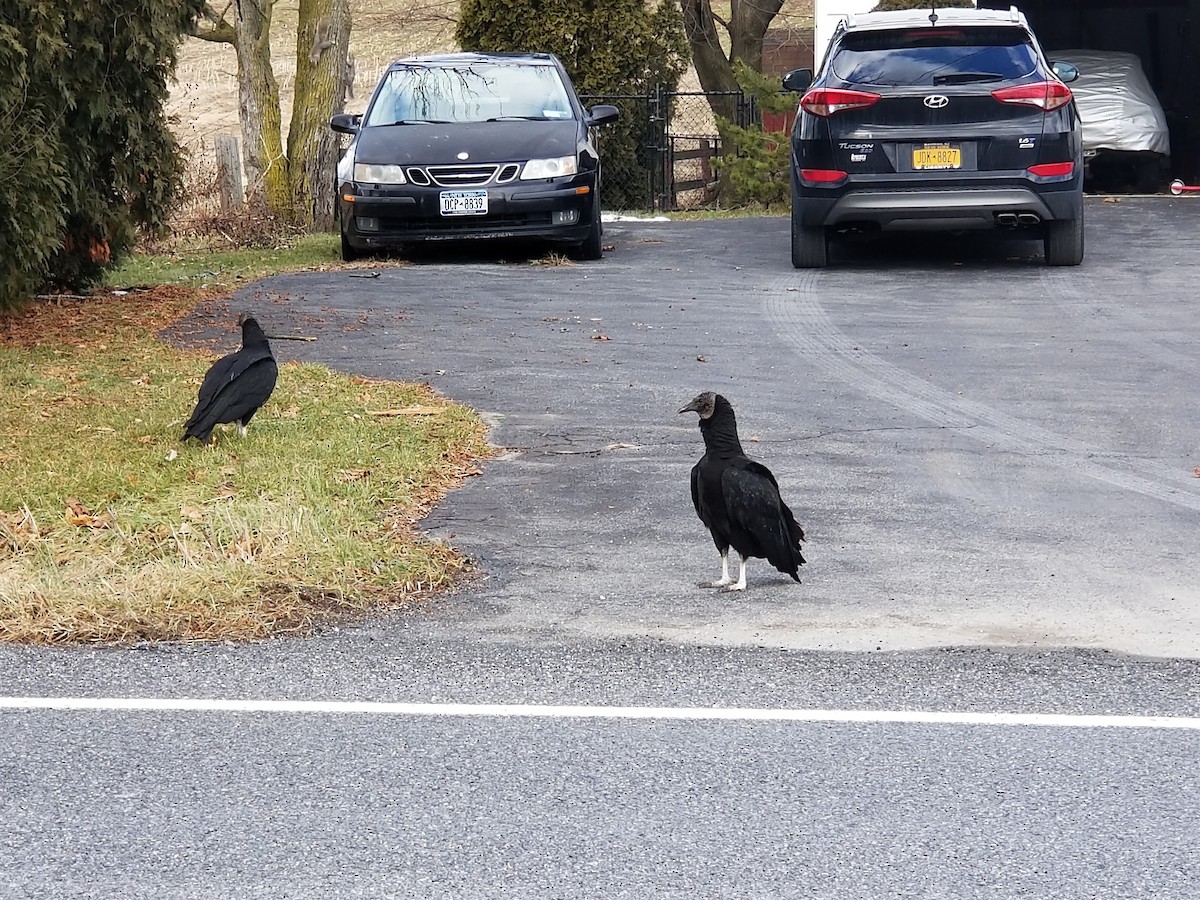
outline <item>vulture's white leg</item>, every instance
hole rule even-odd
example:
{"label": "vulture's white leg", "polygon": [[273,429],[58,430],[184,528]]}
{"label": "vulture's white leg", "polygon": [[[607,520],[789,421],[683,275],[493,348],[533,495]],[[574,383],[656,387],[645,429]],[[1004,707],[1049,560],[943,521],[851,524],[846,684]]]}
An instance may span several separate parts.
{"label": "vulture's white leg", "polygon": [[740,591],[746,589],[746,556],[740,557],[739,577],[737,583],[727,584],[721,588],[724,591]]}
{"label": "vulture's white leg", "polygon": [[247,426],[239,422],[238,424],[239,434],[241,438],[245,438],[247,433]]}
{"label": "vulture's white leg", "polygon": [[704,587],[723,588],[731,583],[728,564],[728,548],[721,554],[722,564],[722,574],[720,580],[709,582],[700,582],[699,586]]}

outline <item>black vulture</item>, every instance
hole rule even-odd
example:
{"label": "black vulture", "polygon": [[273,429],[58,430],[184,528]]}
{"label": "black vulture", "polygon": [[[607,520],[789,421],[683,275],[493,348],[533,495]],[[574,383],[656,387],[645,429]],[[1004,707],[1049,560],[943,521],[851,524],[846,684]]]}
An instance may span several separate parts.
{"label": "black vulture", "polygon": [[216,424],[238,422],[241,437],[245,437],[247,424],[270,396],[276,384],[278,368],[266,335],[254,317],[244,315],[238,318],[242,329],[242,345],[240,350],[219,358],[207,371],[199,391],[197,404],[185,427],[181,440],[193,437],[202,442],[207,442]]}
{"label": "black vulture", "polygon": [[[804,532],[781,497],[776,480],[768,468],[746,456],[739,440],[733,407],[725,397],[709,391],[697,396],[678,412],[697,411],[706,452],[691,472],[691,494],[697,514],[710,531],[722,559],[722,574],[718,581],[701,583],[701,587],[717,587],[727,591],[744,590],[746,585],[746,561],[749,557],[764,558],[799,583],[798,567],[805,563],[799,544],[804,541]],[[728,554],[731,546],[741,555],[739,579],[733,583],[729,575]]]}

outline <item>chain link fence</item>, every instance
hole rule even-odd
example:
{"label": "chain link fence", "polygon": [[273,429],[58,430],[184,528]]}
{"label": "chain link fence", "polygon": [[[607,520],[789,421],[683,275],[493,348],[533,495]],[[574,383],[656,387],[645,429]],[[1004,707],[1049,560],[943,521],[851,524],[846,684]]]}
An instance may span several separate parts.
{"label": "chain link fence", "polygon": [[743,92],[672,92],[661,86],[647,95],[585,95],[580,98],[586,107],[601,103],[616,105],[622,114],[618,122],[595,131],[593,137],[603,161],[603,204],[609,210],[670,210],[703,208],[715,205],[719,195],[719,180],[712,162],[722,154],[721,138],[715,121],[718,114],[745,127],[757,116],[754,104]]}

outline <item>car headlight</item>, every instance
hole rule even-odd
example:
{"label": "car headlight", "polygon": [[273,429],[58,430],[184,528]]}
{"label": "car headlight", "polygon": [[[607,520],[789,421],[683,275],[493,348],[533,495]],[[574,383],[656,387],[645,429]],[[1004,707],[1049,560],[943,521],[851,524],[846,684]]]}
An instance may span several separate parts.
{"label": "car headlight", "polygon": [[521,180],[544,179],[576,174],[578,170],[577,156],[565,156],[557,158],[529,160],[525,165],[520,176]]}
{"label": "car headlight", "polygon": [[354,176],[354,181],[381,184],[406,184],[407,182],[403,169],[400,165],[388,164],[371,164],[355,163],[353,168]]}

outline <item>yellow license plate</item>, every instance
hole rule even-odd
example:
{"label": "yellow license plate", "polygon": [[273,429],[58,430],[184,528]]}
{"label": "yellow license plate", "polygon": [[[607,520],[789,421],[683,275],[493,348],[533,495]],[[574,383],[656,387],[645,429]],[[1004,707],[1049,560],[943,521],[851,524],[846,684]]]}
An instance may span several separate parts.
{"label": "yellow license plate", "polygon": [[961,167],[961,148],[947,145],[930,145],[913,149],[913,169],[956,169]]}

